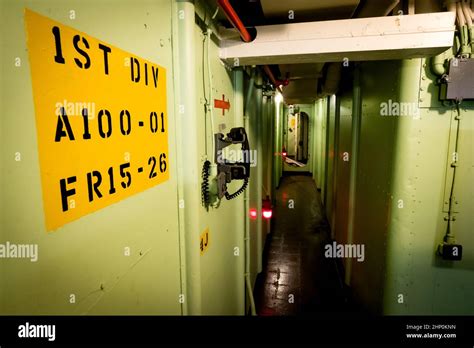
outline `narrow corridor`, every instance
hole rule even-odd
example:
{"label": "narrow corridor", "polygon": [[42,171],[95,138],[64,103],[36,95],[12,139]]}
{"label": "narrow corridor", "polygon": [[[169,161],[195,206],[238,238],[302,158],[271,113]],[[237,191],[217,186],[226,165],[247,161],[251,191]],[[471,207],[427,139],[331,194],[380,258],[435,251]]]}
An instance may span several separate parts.
{"label": "narrow corridor", "polygon": [[304,175],[283,176],[279,189],[276,192],[275,215],[272,228],[272,232],[268,237],[265,251],[263,271],[258,277],[255,292],[257,311],[259,315],[286,315],[309,314],[314,315],[347,312],[357,312],[343,283],[343,278],[334,259],[328,259],[324,257],[324,246],[330,242],[330,229],[324,213],[320,195],[312,178]]}

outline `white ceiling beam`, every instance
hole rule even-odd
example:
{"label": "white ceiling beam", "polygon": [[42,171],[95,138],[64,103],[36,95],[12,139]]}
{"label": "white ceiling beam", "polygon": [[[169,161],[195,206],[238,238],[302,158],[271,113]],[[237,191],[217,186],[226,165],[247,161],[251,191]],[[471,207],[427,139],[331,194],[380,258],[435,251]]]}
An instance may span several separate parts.
{"label": "white ceiling beam", "polygon": [[455,14],[450,12],[440,12],[436,13],[367,18],[261,26],[257,27],[257,36],[254,41],[247,43],[237,40],[225,40],[221,42],[220,58],[231,65],[293,64],[300,63],[341,62],[346,58],[352,61],[398,59],[413,58],[434,55],[444,51],[453,45]]}

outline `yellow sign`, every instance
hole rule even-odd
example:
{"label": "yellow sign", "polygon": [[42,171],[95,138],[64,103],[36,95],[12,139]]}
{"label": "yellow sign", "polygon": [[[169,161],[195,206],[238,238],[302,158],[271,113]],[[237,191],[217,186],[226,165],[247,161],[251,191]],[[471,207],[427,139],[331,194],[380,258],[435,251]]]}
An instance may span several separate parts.
{"label": "yellow sign", "polygon": [[25,18],[34,100],[43,197],[46,225],[48,232],[92,212],[168,180],[169,174],[166,92],[166,71],[163,67],[133,55],[69,27],[26,9]]}
{"label": "yellow sign", "polygon": [[206,250],[207,252],[207,250],[209,246],[209,228],[205,228],[207,229],[201,234],[200,239],[200,250],[202,256]]}

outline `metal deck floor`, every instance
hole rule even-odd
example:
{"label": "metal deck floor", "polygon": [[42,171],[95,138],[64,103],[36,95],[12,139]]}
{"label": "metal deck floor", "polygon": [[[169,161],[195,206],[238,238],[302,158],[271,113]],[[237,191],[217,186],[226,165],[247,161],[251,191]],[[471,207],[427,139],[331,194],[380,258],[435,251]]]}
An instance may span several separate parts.
{"label": "metal deck floor", "polygon": [[[272,233],[268,236],[265,249],[263,269],[257,279],[254,293],[258,315],[281,315],[322,314],[326,316],[331,313],[339,315],[344,312],[348,314],[357,312],[350,298],[347,288],[343,285],[342,278],[335,261],[324,257],[324,245],[330,242],[330,229],[324,214],[320,195],[313,180],[310,176],[295,175],[283,177],[276,195]],[[294,200],[294,209],[289,208],[290,200]]]}

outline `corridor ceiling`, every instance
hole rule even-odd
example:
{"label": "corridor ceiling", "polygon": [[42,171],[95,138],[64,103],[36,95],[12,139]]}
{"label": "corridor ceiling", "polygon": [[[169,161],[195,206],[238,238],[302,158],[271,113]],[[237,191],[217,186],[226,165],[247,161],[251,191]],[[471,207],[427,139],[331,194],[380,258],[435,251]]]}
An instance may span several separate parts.
{"label": "corridor ceiling", "polygon": [[[406,13],[410,11],[406,1],[405,8],[400,7],[403,1],[397,0],[295,0],[288,1],[272,0],[228,0],[246,27],[250,27],[309,22],[315,22],[356,18],[382,17],[401,9]],[[289,83],[283,90],[283,95],[286,103],[290,104],[303,103],[311,103],[317,99],[318,85],[318,79],[323,78],[324,62],[316,62],[312,63],[284,64],[271,65],[274,75],[281,80],[288,79]],[[440,1],[434,0],[416,1],[417,13],[439,12],[443,11]],[[215,18],[222,28],[227,28],[227,38],[229,38],[229,32],[233,33],[234,40],[240,40],[235,31],[223,12],[220,8]],[[205,1],[208,8],[214,12],[218,7],[217,0],[197,0]]]}

